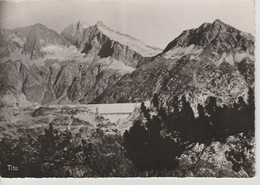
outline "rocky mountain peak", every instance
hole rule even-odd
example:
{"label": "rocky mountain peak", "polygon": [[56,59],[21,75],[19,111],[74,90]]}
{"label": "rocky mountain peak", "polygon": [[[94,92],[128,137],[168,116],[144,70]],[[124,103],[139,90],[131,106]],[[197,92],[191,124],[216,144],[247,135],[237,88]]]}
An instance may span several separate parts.
{"label": "rocky mountain peak", "polygon": [[13,30],[17,37],[22,38],[25,42],[23,46],[22,54],[26,55],[30,55],[31,60],[32,59],[45,57],[43,56],[47,53],[43,49],[50,46],[53,47],[62,47],[66,48],[70,46],[71,44],[62,36],[55,31],[48,28],[45,25],[38,23],[37,24],[29,26],[17,28]]}
{"label": "rocky mountain peak", "polygon": [[[219,19],[217,19],[211,23],[206,22],[202,24],[202,25],[197,28],[196,29],[196,30],[200,30],[204,29],[204,31],[209,31],[211,29],[218,29],[228,27],[230,26],[226,24]],[[185,31],[189,31],[191,30],[187,30]]]}
{"label": "rocky mountain peak", "polygon": [[135,70],[131,75],[122,77],[113,87],[109,88],[98,97],[95,102],[102,103],[106,102],[129,101],[132,97],[145,98],[152,98],[152,92],[157,92],[163,102],[170,102],[173,97],[185,95],[186,99],[191,102],[195,112],[198,104],[204,104],[209,96],[216,96],[219,104],[231,104],[236,101],[238,97],[246,98],[248,87],[254,86],[254,39],[248,34],[218,20],[211,23],[205,23],[197,28],[184,31],[178,37],[168,44],[163,53],[155,57]]}
{"label": "rocky mountain peak", "polygon": [[219,19],[217,19],[211,24],[214,25],[218,25],[227,26],[227,24],[226,24]]}
{"label": "rocky mountain peak", "polygon": [[125,46],[144,57],[151,57],[156,55],[160,53],[162,49],[158,48],[149,46],[143,42],[126,34],[121,33],[117,31],[115,31],[108,26],[103,23],[104,22],[98,21],[96,25],[93,27],[97,28],[98,32],[102,33],[102,35],[103,35],[110,39],[110,40],[118,43]]}
{"label": "rocky mountain peak", "polygon": [[65,28],[61,34],[62,36],[66,38],[69,42],[77,47],[79,47],[79,45],[82,39],[83,34],[85,29],[89,27],[89,24],[88,24],[83,21],[79,20],[80,21],[71,24],[67,27]]}
{"label": "rocky mountain peak", "polygon": [[72,23],[65,28],[64,30],[70,27],[76,29],[80,30],[83,29],[88,28],[90,25],[84,21],[80,20],[79,20],[76,22]]}
{"label": "rocky mountain peak", "polygon": [[97,22],[94,26],[94,28],[103,34],[109,37],[110,35],[111,37],[110,33],[113,33],[122,34],[120,33],[116,31],[115,31],[108,26],[106,25],[101,21],[97,21]]}
{"label": "rocky mountain peak", "polygon": [[108,27],[101,21],[97,21],[96,26],[104,27]]}
{"label": "rocky mountain peak", "polygon": [[251,48],[253,47],[254,43],[254,38],[249,34],[241,31],[225,23],[218,19],[211,23],[205,23],[203,24],[199,27],[195,29],[186,30],[175,39],[167,45],[163,52],[165,53],[173,48],[180,47],[184,47],[182,48],[188,47],[192,45],[199,47],[205,48],[210,45],[219,48],[223,50],[229,50],[230,48],[237,49],[241,49],[246,51],[248,49],[252,50]]}
{"label": "rocky mountain peak", "polygon": [[243,32],[241,31],[240,31],[233,27],[225,23],[218,19],[217,18],[214,22],[209,24],[210,29],[211,28],[210,30],[212,31],[211,34],[215,34],[214,33],[215,30],[216,34],[225,33],[230,33]]}
{"label": "rocky mountain peak", "polygon": [[[98,103],[127,102],[136,98],[150,99],[153,92],[157,92],[164,102],[170,101],[171,97],[185,95],[193,104],[202,103],[209,96],[216,96],[222,102],[234,102],[237,97],[246,95],[248,87],[254,85],[254,62],[254,41],[253,37],[230,26],[217,19],[212,23],[205,23],[195,29],[186,30],[169,44],[162,55],[160,50],[149,46],[137,39],[113,30],[100,21],[95,25],[84,28],[82,21],[78,21],[70,25],[62,32],[62,36],[40,24],[8,31],[0,31],[0,46],[4,49],[0,55],[6,56],[17,50],[34,58],[45,57],[48,51],[54,52],[62,49],[62,55],[69,53],[65,46],[71,46],[70,43],[79,46],[77,50],[74,46],[72,52],[73,60],[64,63],[54,60],[47,61],[44,65],[38,68],[17,66],[18,62],[9,61],[1,67],[5,83],[14,87],[31,102],[48,103],[85,103],[94,102]],[[85,56],[82,60],[76,60],[74,53]]]}
{"label": "rocky mountain peak", "polygon": [[14,28],[12,31],[20,37],[26,37],[26,38],[30,35],[28,34],[35,33],[33,34],[37,33],[41,33],[39,32],[45,33],[43,32],[47,32],[51,29],[48,28],[44,25],[40,23],[38,23],[33,25],[22,27]]}
{"label": "rocky mountain peak", "polygon": [[81,28],[81,24],[79,20],[77,24],[77,29],[79,30]]}
{"label": "rocky mountain peak", "polygon": [[80,20],[77,22],[77,28],[80,29],[81,27],[86,28],[88,28],[90,25],[84,21]]}
{"label": "rocky mountain peak", "polygon": [[28,27],[30,28],[40,30],[47,30],[48,28],[44,25],[40,23],[36,23],[38,24],[35,24],[31,26]]}

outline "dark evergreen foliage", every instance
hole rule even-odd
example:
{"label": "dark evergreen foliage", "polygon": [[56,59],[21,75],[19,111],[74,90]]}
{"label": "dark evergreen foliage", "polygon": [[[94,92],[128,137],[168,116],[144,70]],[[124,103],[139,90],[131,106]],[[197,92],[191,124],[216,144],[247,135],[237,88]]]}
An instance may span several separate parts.
{"label": "dark evergreen foliage", "polygon": [[[242,134],[246,137],[254,137],[254,97],[253,90],[250,88],[248,95],[248,102],[246,103],[242,97],[238,99],[238,103],[235,103],[231,106],[218,106],[216,97],[209,97],[205,107],[197,105],[198,115],[196,118],[190,104],[183,95],[179,101],[176,96],[173,100],[174,104],[172,106],[175,111],[165,111],[171,109],[158,106],[157,102],[159,102],[157,93],[153,99],[153,103],[154,107],[157,107],[157,112],[153,113],[152,119],[148,111],[142,104],[141,109],[145,118],[143,121],[139,120],[134,123],[130,130],[125,132],[124,137],[124,146],[126,150],[126,156],[133,161],[133,163],[138,169],[145,170],[143,169],[150,170],[175,169],[178,163],[177,159],[184,151],[198,143],[202,143],[208,146],[213,142],[220,141],[218,142],[224,143],[229,136],[234,135]],[[237,155],[242,159],[244,154],[240,153],[230,152],[226,156],[228,160]],[[244,163],[233,162],[234,166],[234,170],[238,170],[242,167],[236,167],[238,164],[243,165]],[[250,147],[252,146],[246,145],[244,147]]]}
{"label": "dark evergreen foliage", "polygon": [[[71,177],[76,175],[71,169],[74,167],[80,168],[85,173],[81,176],[88,177],[97,177],[166,176],[186,176],[185,171],[180,170],[181,161],[179,161],[179,157],[184,153],[190,150],[197,143],[203,143],[206,148],[210,148],[212,142],[216,142],[225,143],[230,136],[234,136],[238,141],[235,148],[225,152],[226,159],[231,162],[233,171],[237,172],[243,169],[250,176],[254,175],[252,168],[254,161],[254,153],[252,158],[248,158],[248,153],[253,147],[246,139],[254,137],[254,131],[255,127],[254,122],[255,111],[254,98],[254,92],[251,88],[248,93],[248,98],[246,102],[241,98],[231,106],[218,106],[216,98],[212,97],[208,98],[206,106],[198,105],[197,110],[199,115],[195,117],[191,106],[184,96],[179,99],[176,97],[172,100],[173,104],[168,107],[159,106],[159,99],[155,101],[156,109],[148,109],[143,102],[141,105],[141,115],[142,119],[134,122],[132,127],[124,133],[123,139],[121,135],[105,135],[101,129],[96,129],[92,136],[96,140],[93,143],[85,140],[78,139],[67,130],[61,131],[56,128],[51,124],[43,133],[34,138],[28,134],[23,136],[18,139],[9,139],[5,138],[0,141],[1,176],[6,177]],[[5,167],[8,165],[18,166],[20,170],[11,172]],[[196,154],[198,159],[201,156]]]}
{"label": "dark evergreen foliage", "polygon": [[153,106],[157,108],[158,111],[159,108],[159,100],[158,95],[159,94],[155,93],[152,100]]}
{"label": "dark evergreen foliage", "polygon": [[[68,177],[75,176],[75,172],[71,171],[75,166],[84,172],[84,177],[100,177],[123,176],[134,176],[132,163],[124,157],[124,151],[122,147],[122,136],[106,135],[99,130],[95,132],[95,139],[100,142],[92,143],[83,140],[76,142],[76,138],[72,136],[71,132],[67,131],[60,131],[51,124],[50,124],[48,129],[45,129],[44,133],[39,135],[36,140],[29,135],[23,137],[18,140],[8,139],[2,139],[0,145],[1,176],[6,177]],[[19,171],[9,171],[7,165],[12,165],[18,167]]]}

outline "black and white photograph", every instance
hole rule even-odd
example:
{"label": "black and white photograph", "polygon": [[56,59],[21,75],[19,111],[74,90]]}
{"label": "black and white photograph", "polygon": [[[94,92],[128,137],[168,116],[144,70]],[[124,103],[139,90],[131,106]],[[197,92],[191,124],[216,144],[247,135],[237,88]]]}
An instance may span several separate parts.
{"label": "black and white photograph", "polygon": [[255,104],[255,0],[92,0],[0,0],[0,178],[85,178],[138,177],[149,178],[153,177],[196,178],[200,177],[215,178],[254,178],[256,173]]}

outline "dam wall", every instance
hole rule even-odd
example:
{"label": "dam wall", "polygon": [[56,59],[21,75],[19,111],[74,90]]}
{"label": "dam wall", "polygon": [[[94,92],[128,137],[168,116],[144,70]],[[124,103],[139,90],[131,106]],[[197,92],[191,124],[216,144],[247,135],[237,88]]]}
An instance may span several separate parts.
{"label": "dam wall", "polygon": [[[116,103],[114,104],[88,104],[87,106],[90,111],[98,115],[102,116],[106,119],[108,119],[112,122],[116,122],[119,120],[127,119],[135,110],[135,109],[139,109],[141,105],[141,103]],[[150,107],[150,102],[146,101],[148,102],[144,102],[145,104],[145,106]]]}
{"label": "dam wall", "polygon": [[[87,110],[86,114],[94,114],[102,116],[106,119],[108,119],[112,122],[116,122],[119,120],[127,119],[135,110],[140,108],[141,104],[142,103],[114,103],[112,104],[89,104],[69,105],[48,105],[48,107],[63,108],[61,107],[78,108],[83,108]],[[150,101],[145,101],[147,102],[144,102],[146,107],[150,107]]]}

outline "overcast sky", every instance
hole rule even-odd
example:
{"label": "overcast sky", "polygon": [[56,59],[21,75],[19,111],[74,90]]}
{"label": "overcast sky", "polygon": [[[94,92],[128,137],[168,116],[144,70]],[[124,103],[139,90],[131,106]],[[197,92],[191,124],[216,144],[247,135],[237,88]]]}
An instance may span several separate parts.
{"label": "overcast sky", "polygon": [[71,23],[82,20],[91,25],[95,24],[99,20],[103,22],[111,28],[117,31],[128,34],[145,42],[145,43],[163,48],[184,30],[198,27],[205,22],[212,22],[216,19],[219,19],[226,23],[231,25],[243,31],[248,32],[254,35],[254,4],[253,0],[23,0],[0,0],[0,27],[10,29],[12,28],[41,23],[54,30],[60,33],[63,29]]}

